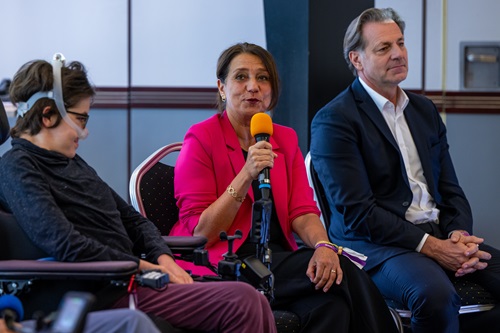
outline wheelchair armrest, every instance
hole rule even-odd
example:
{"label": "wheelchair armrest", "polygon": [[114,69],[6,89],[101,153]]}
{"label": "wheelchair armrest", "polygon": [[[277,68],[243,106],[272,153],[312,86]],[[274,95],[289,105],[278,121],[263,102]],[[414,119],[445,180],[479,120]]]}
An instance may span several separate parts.
{"label": "wheelchair armrest", "polygon": [[192,253],[195,249],[199,249],[204,247],[207,242],[207,238],[202,236],[162,236],[165,241],[174,254],[188,254]]}
{"label": "wheelchair armrest", "polygon": [[45,311],[55,311],[63,294],[70,290],[83,291],[95,293],[97,298],[95,309],[102,309],[111,307],[117,299],[125,295],[130,280],[137,272],[138,266],[135,261],[69,262],[26,260],[0,260],[0,292],[19,296],[24,305],[25,313],[28,318],[41,309]]}
{"label": "wheelchair armrest", "polygon": [[127,279],[138,271],[138,266],[136,262],[132,261],[111,261],[89,262],[66,262],[48,261],[26,260],[2,260],[0,263],[0,280],[12,280],[16,279],[21,280],[35,279],[52,280],[64,279],[85,280],[110,280]]}

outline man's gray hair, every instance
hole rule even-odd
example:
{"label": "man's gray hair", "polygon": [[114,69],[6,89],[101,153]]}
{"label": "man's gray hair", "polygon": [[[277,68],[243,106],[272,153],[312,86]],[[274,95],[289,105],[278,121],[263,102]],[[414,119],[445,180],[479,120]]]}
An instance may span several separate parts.
{"label": "man's gray hair", "polygon": [[405,27],[405,23],[397,13],[396,11],[391,8],[369,8],[363,12],[351,22],[345,34],[343,48],[344,56],[349,68],[354,75],[357,76],[356,68],[354,67],[349,58],[349,54],[351,51],[362,50],[366,47],[366,42],[362,37],[362,31],[363,27],[366,23],[377,22],[394,21],[399,27],[402,33],[404,34]]}

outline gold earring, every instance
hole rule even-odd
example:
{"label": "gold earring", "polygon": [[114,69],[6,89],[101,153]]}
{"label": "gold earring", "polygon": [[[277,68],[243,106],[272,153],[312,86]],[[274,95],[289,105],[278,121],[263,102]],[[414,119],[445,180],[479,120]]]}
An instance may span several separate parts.
{"label": "gold earring", "polygon": [[226,96],[223,94],[220,95],[222,102],[226,102]]}

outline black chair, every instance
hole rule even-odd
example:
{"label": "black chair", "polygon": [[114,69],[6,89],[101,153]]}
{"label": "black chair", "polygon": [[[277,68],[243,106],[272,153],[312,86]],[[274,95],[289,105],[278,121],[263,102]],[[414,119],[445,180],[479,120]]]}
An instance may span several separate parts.
{"label": "black chair", "polygon": [[[461,306],[459,312],[460,314],[471,313],[490,310],[495,306],[496,300],[492,295],[481,286],[471,281],[461,279],[453,277],[452,281],[461,299]],[[312,163],[310,153],[308,153],[305,158],[306,169],[310,185],[314,190],[314,194],[318,207],[322,211],[321,219],[326,229],[329,227],[331,212],[326,196],[325,191],[320,181]],[[401,303],[391,299],[385,299],[397,323],[400,332],[403,332],[403,326],[409,326],[409,320],[411,317],[411,311]]]}
{"label": "black chair", "polygon": [[[130,196],[132,205],[143,215],[155,223],[163,235],[168,235],[168,234],[178,219],[179,212],[174,195],[174,183],[175,161],[178,153],[182,147],[182,142],[176,142],[162,147],[153,153],[142,162],[134,171],[131,177],[129,185]],[[277,328],[280,333],[292,333],[300,331],[300,321],[298,316],[293,313],[285,311],[273,311],[275,317]],[[180,259],[190,261],[194,261],[191,253],[183,253]],[[199,237],[186,237],[196,239]],[[202,237],[205,242],[206,244],[206,238]],[[194,240],[194,245],[198,242]],[[205,264],[210,265],[207,261]]]}
{"label": "black chair", "polygon": [[142,162],[134,171],[129,182],[129,187],[131,202],[134,207],[139,212],[150,220],[156,225],[164,239],[172,250],[177,259],[188,261],[194,261],[196,256],[203,264],[208,265],[208,257],[200,258],[203,256],[208,256],[208,254],[202,250],[207,241],[206,237],[198,236],[194,237],[168,236],[172,227],[178,218],[179,212],[174,195],[174,186],[173,182],[174,172],[174,167],[161,162],[167,155],[180,151],[182,143],[173,143],[159,149]]}
{"label": "black chair", "polygon": [[3,102],[2,103],[0,99],[0,145],[2,145],[9,137],[10,126],[8,120],[8,119]]}
{"label": "black chair", "polygon": [[[130,179],[129,188],[131,203],[142,215],[146,217],[154,223],[160,231],[162,235],[168,235],[172,229],[173,225],[178,219],[179,211],[174,198],[174,167],[175,161],[172,157],[181,150],[182,142],[176,142],[162,147],[153,153],[140,164],[133,172]],[[170,161],[162,161],[168,157],[170,157]]]}

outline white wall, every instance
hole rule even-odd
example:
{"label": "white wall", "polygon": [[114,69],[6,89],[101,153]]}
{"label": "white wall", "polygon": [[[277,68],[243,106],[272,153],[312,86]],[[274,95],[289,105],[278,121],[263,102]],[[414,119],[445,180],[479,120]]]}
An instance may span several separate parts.
{"label": "white wall", "polygon": [[[247,41],[266,46],[263,1],[205,0],[133,0],[131,20],[132,34],[132,86],[151,86],[216,87],[215,68],[216,61],[221,51],[236,42]],[[93,82],[98,86],[126,87],[128,83],[128,72],[127,61],[128,55],[127,0],[14,0],[1,0],[0,21],[3,27],[0,78],[12,77],[19,67],[29,60],[38,59],[50,60],[55,52],[62,52],[68,60],[80,60],[87,66]]]}
{"label": "white wall", "polygon": [[[227,47],[237,42],[247,41],[266,46],[263,1],[206,0],[132,0],[131,11],[131,86],[182,87],[216,87],[215,67],[218,56]],[[14,0],[0,0],[0,21],[3,27],[0,78],[11,78],[21,65],[33,59],[51,60],[54,53],[62,52],[68,61],[78,60],[84,63],[94,84],[98,87],[128,87],[128,0]],[[88,125],[90,133],[89,138],[82,142],[78,151],[122,197],[128,198],[127,111],[123,109],[101,110],[94,109]],[[213,114],[214,110],[150,110],[139,109],[131,111],[131,165],[133,169],[146,157],[160,146],[175,141],[182,141],[186,130],[193,124],[207,118]],[[0,154],[10,147],[8,143],[0,148]]]}
{"label": "white wall", "polygon": [[266,47],[263,1],[245,1],[223,0],[212,1],[200,0],[167,1],[163,0],[134,0],[132,8],[133,46],[132,58],[133,62],[132,71],[132,86],[145,86],[216,87],[215,71],[217,58],[224,49],[237,42],[251,42]]}
{"label": "white wall", "polygon": [[101,86],[126,86],[127,80],[127,0],[82,0],[74,1],[52,0],[18,0],[14,1],[0,0],[1,4],[0,20],[2,25],[2,51],[0,65],[0,78],[11,78],[20,66],[26,62],[35,59],[51,60],[54,53],[59,52],[63,53],[68,60],[79,60],[87,66],[94,84]]}
{"label": "white wall", "polygon": [[447,23],[448,27],[448,36],[447,40],[448,46],[447,67],[446,71],[447,85],[448,90],[455,91],[460,89],[460,75],[459,77],[460,57],[460,42],[464,41],[468,42],[475,41],[500,42],[500,26],[499,22],[500,6],[500,1],[496,0],[477,0],[473,2],[466,0],[448,0],[448,7]]}

